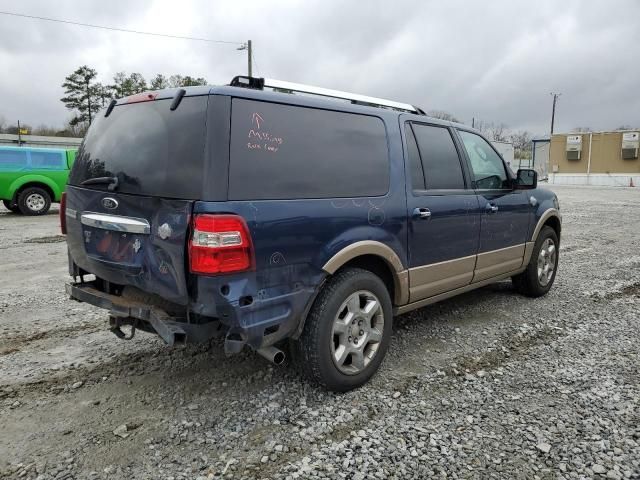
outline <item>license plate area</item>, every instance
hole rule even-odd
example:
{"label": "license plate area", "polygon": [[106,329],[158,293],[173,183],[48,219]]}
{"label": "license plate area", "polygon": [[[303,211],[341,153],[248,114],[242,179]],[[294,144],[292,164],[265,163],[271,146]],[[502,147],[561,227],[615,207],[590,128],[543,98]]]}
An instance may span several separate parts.
{"label": "license plate area", "polygon": [[86,254],[90,257],[97,260],[118,264],[131,267],[141,267],[143,264],[143,246],[147,236],[145,235],[123,232],[119,232],[92,227],[83,226],[83,236]]}

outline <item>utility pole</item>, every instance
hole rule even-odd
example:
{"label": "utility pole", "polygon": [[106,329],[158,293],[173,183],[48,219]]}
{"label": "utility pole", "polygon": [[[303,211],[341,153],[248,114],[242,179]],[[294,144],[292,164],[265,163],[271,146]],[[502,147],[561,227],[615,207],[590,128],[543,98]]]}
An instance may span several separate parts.
{"label": "utility pole", "polygon": [[555,114],[556,106],[558,97],[562,94],[560,93],[556,93],[552,92],[549,94],[553,96],[553,99],[552,112],[550,133],[552,136],[554,132]]}
{"label": "utility pole", "polygon": [[248,72],[248,76],[251,77],[252,75],[252,40],[248,40],[248,41],[236,49],[239,50],[247,50]]}

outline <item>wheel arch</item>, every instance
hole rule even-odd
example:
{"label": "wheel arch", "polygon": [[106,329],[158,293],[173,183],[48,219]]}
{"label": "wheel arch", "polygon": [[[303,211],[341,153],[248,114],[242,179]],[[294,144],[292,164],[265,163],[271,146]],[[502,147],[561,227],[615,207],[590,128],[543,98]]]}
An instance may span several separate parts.
{"label": "wheel arch", "polygon": [[53,203],[60,198],[61,193],[55,183],[45,177],[35,176],[29,176],[27,177],[23,177],[17,180],[11,185],[10,190],[13,201],[17,202],[17,198],[20,193],[27,188],[36,187],[44,189],[50,196]]}
{"label": "wheel arch", "polygon": [[530,240],[531,242],[535,242],[540,232],[544,226],[549,226],[554,229],[559,239],[560,239],[561,227],[561,218],[560,214],[556,208],[550,208],[545,211],[539,218],[533,233]]}
{"label": "wheel arch", "polygon": [[339,251],[325,263],[322,269],[330,275],[332,275],[342,268],[355,267],[367,270],[379,276],[387,286],[394,305],[403,305],[407,303],[409,296],[408,273],[397,254],[388,246],[380,242],[368,240],[354,243],[345,247]]}

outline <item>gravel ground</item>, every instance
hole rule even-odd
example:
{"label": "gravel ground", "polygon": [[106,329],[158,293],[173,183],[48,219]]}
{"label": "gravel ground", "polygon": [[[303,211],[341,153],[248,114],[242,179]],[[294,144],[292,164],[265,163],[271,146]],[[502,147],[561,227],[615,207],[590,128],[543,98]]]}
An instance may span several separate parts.
{"label": "gravel ground", "polygon": [[293,368],[274,367],[252,352],[226,358],[219,344],[170,350],[150,334],[139,334],[130,342],[119,341],[107,331],[105,312],[66,299],[62,287],[67,278],[65,245],[58,233],[56,210],[41,218],[22,217],[0,210],[0,477],[52,479],[90,478],[147,479],[264,478],[594,478],[640,478],[640,226],[640,188],[553,187],[560,197],[564,223],[559,270],[554,287],[546,297],[533,300],[515,294],[507,281],[396,318],[390,351],[379,374],[364,388],[345,394],[329,394],[307,383]]}

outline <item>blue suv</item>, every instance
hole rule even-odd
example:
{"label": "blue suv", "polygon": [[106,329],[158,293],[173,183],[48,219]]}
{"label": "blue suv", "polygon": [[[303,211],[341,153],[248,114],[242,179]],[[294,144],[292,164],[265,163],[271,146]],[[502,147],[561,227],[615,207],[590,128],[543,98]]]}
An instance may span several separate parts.
{"label": "blue suv", "polygon": [[538,189],[535,170],[520,170],[514,175],[488,140],[465,125],[430,118],[412,105],[296,84],[238,76],[228,86],[192,88],[145,93],[112,102],[89,128],[72,170],[61,210],[61,226],[67,237],[70,276],[75,280],[66,286],[70,298],[108,309],[113,333],[128,340],[139,330],[156,333],[169,345],[204,341],[223,335],[226,353],[235,353],[248,346],[278,365],[289,351],[315,381],[334,391],[345,391],[364,384],[377,370],[390,343],[393,316],[511,277],[516,291],[536,298],[551,289],[557,270],[561,224],[558,201],[551,191]]}

